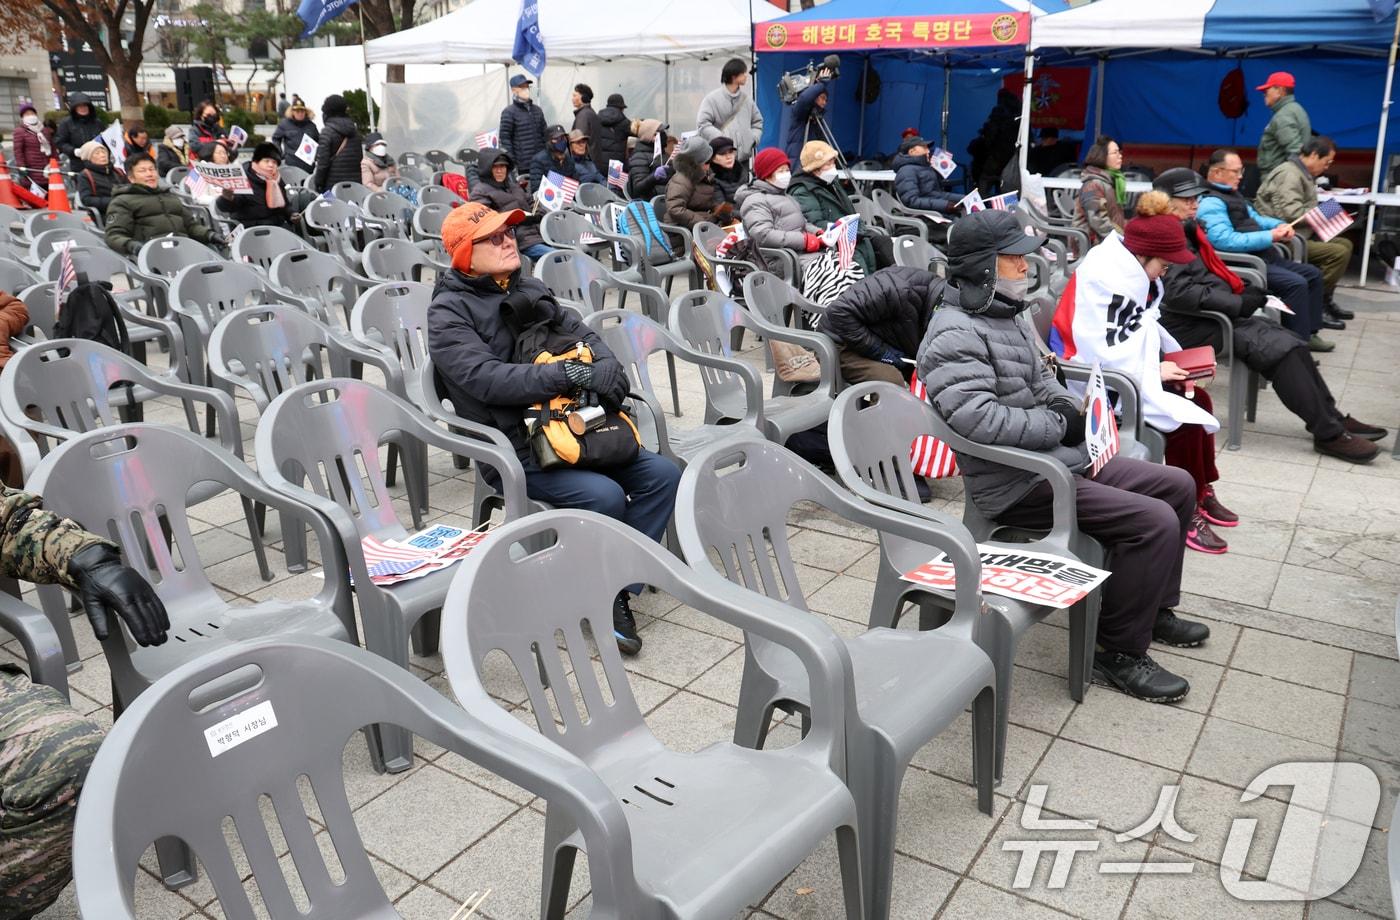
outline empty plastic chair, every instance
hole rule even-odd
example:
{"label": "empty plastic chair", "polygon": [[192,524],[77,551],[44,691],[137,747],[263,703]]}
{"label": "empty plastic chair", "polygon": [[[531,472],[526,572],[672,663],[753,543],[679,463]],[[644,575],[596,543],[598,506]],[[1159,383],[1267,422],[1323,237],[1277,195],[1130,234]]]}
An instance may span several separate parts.
{"label": "empty plastic chair", "polygon": [[[0,591],[0,628],[19,641],[31,683],[48,686],[59,692],[65,700],[69,700],[68,669],[64,644],[53,622],[42,612],[6,592]],[[67,610],[60,611],[64,622],[68,623]],[[71,636],[71,625],[68,630]]]}
{"label": "empty plastic chair", "polygon": [[[371,192],[361,203],[362,208],[368,216],[392,222],[397,226],[399,235],[406,236],[411,226],[415,203],[393,191]],[[405,180],[390,180],[401,182]]]}
{"label": "empty plastic chair", "polygon": [[417,240],[434,239],[441,240],[441,226],[454,207],[451,204],[440,202],[422,204],[414,213],[412,224],[413,239]]}
{"label": "empty plastic chair", "polygon": [[84,227],[63,226],[43,230],[33,237],[28,247],[25,264],[32,268],[38,268],[58,246],[70,243],[75,245],[93,248],[107,248],[105,238],[90,225]]}
{"label": "empty plastic chair", "polygon": [[366,346],[383,348],[393,357],[402,373],[402,394],[416,404],[418,400],[410,395],[418,385],[418,370],[427,356],[427,312],[432,296],[431,285],[414,282],[384,282],[367,289],[355,302],[350,318],[350,332],[355,339]]}
{"label": "empty plastic chair", "polygon": [[355,204],[340,200],[317,197],[308,204],[302,215],[305,232],[318,248],[337,257],[354,270],[360,269],[360,252],[368,241],[393,234],[386,222],[366,216]]}
{"label": "empty plastic chair", "polygon": [[45,230],[64,228],[92,231],[95,225],[85,216],[77,213],[48,210],[40,210],[30,213],[24,220],[25,235],[32,239]]}
{"label": "empty plastic chair", "polygon": [[432,283],[447,266],[433,261],[413,243],[403,239],[385,238],[369,242],[362,254],[362,263],[367,277],[376,282],[395,281],[401,282],[408,281]]}
{"label": "empty plastic chair", "polygon": [[221,255],[193,238],[168,236],[147,241],[137,255],[137,268],[145,284],[150,288],[162,315],[169,315],[169,287],[180,270],[195,264],[225,261]]}
{"label": "empty plastic chair", "polygon": [[18,295],[20,291],[40,282],[40,278],[29,268],[18,262],[0,260],[0,291],[14,295]]}
{"label": "empty plastic chair", "polygon": [[898,236],[893,241],[895,264],[900,266],[911,267],[932,271],[946,278],[948,258],[940,250],[925,239],[917,236]]}
{"label": "empty plastic chair", "polygon": [[313,249],[305,249],[284,253],[275,258],[267,272],[274,286],[304,299],[314,301],[318,308],[312,312],[322,321],[338,329],[348,329],[353,305],[363,292],[374,286],[375,282],[346,266],[344,262],[332,255]]}
{"label": "empty plastic chair", "polygon": [[420,206],[428,205],[444,204],[450,207],[455,207],[464,203],[464,199],[454,191],[439,185],[424,184],[419,190],[419,198]]}
{"label": "empty plastic chair", "polygon": [[745,277],[743,284],[744,300],[747,307],[768,322],[775,325],[795,325],[805,329],[816,328],[825,314],[826,308],[813,302],[800,293],[796,288],[776,275],[766,272],[754,272]]}
{"label": "empty plastic chair", "polygon": [[273,260],[280,254],[313,249],[303,238],[285,228],[272,226],[247,227],[236,234],[231,245],[231,257],[234,262],[250,264],[265,272],[269,270]]}
{"label": "empty plastic chair", "polygon": [[342,181],[333,184],[330,190],[331,196],[337,200],[354,204],[361,204],[373,191],[360,182]]}
{"label": "empty plastic chair", "polygon": [[279,168],[279,175],[284,184],[289,187],[293,187],[305,185],[311,174],[297,166],[283,164]]}
{"label": "empty plastic chair", "polygon": [[[842,736],[853,694],[839,639],[821,621],[713,578],[703,580],[656,544],[618,522],[587,512],[554,510],[505,525],[464,560],[449,592],[442,627],[443,657],[453,693],[469,714],[501,711],[481,682],[487,654],[503,652],[524,684],[539,730],[547,740],[577,757],[622,802],[631,834],[631,862],[612,866],[618,876],[636,879],[642,899],[634,918],[731,917],[760,900],[834,831],[840,860],[847,918],[862,917],[853,798],[840,779],[845,769]],[[626,584],[650,583],[695,610],[784,646],[807,674],[812,701],[811,729],[799,743],[781,750],[757,751],[720,741],[696,753],[674,753],[652,734],[642,717],[614,642],[592,643],[585,635],[607,636],[613,598]],[[546,815],[541,918],[562,918],[570,900],[568,888],[576,850],[594,845],[578,838],[573,816],[550,805]],[[558,689],[577,686],[578,698]],[[596,854],[589,852],[591,871],[597,866]]]}

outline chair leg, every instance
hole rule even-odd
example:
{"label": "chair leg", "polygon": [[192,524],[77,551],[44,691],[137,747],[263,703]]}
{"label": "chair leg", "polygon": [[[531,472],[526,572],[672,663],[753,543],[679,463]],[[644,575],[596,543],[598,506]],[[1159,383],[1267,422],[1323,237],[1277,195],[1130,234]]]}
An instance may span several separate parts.
{"label": "chair leg", "polygon": [[880,568],[878,572],[870,610],[869,628],[896,628],[904,604],[902,598],[908,583],[902,581],[885,560],[882,553]]}
{"label": "chair leg", "polygon": [[678,384],[675,361],[674,355],[667,351],[666,357],[670,379],[674,414],[678,418],[683,416],[679,405]]}
{"label": "chair leg", "polygon": [[160,837],[155,842],[156,853],[162,882],[167,889],[173,891],[194,883],[198,877],[195,852],[178,837]]}
{"label": "chair leg", "polygon": [[392,442],[388,445],[385,478],[386,487],[392,488],[396,485],[397,477],[397,471],[399,459],[399,452],[398,445]]}
{"label": "chair leg", "polygon": [[1069,615],[1069,691],[1072,699],[1076,702],[1083,702],[1088,687],[1091,681],[1091,669],[1088,662],[1093,652],[1094,638],[1088,627],[1090,597],[1086,597],[1070,608]]}
{"label": "chair leg", "polygon": [[859,836],[855,827],[844,825],[836,829],[836,837],[846,918],[850,920],[861,920],[864,916],[862,882],[860,868],[860,849]]}
{"label": "chair leg", "polygon": [[739,746],[757,750],[763,748],[776,705],[774,697],[777,687],[771,677],[759,667],[746,651],[745,667],[741,679],[741,685],[734,737],[734,743]]}
{"label": "chair leg", "polygon": [[270,581],[273,577],[267,560],[263,537],[263,529],[265,522],[265,506],[260,503],[256,504],[248,497],[244,496],[240,498],[244,509],[245,521],[249,529],[252,544],[260,575],[263,581]]}
{"label": "chair leg", "polygon": [[1239,450],[1241,446],[1245,407],[1250,376],[1254,373],[1245,366],[1242,360],[1236,360],[1231,369],[1232,374],[1229,391],[1229,405],[1228,409],[1229,423],[1227,439],[1227,450]]}
{"label": "chair leg", "polygon": [[59,638],[68,672],[72,673],[81,669],[82,665],[77,649],[68,608],[63,592],[55,585],[39,585],[36,589],[42,611],[54,629]]}
{"label": "chair leg", "polygon": [[[992,815],[993,788],[1002,778],[1005,738],[1005,725],[1001,720],[1003,716],[1001,694],[991,687],[985,687],[974,700],[972,718],[974,784],[977,788],[979,810],[988,815]],[[994,759],[994,769],[989,769]],[[998,674],[998,684],[1002,680]]]}
{"label": "chair leg", "polygon": [[[995,674],[995,709],[988,714],[994,717],[993,725],[995,746],[995,756],[992,776],[997,784],[1002,780],[1016,648],[1016,637],[1005,620],[998,616],[991,616],[988,623],[987,639],[980,643],[991,659]],[[974,735],[977,728],[977,709],[974,705]]]}
{"label": "chair leg", "polygon": [[[376,772],[397,773],[411,768],[413,755],[411,733],[399,726],[387,723],[371,725],[367,732],[371,761]],[[409,669],[408,636],[396,614],[388,615],[392,622],[386,622],[383,616],[365,616],[362,609],[362,619],[365,647],[406,671]]]}
{"label": "chair leg", "polygon": [[1258,374],[1251,370],[1249,373],[1249,383],[1247,403],[1247,419],[1251,422],[1255,421],[1259,391],[1261,382]]}
{"label": "chair leg", "polygon": [[305,522],[295,515],[283,512],[279,514],[283,539],[285,561],[289,572],[294,573],[306,572],[308,565],[308,554]]}
{"label": "chair leg", "polygon": [[906,765],[899,762],[889,741],[877,732],[865,730],[848,739],[848,784],[856,800],[865,915],[870,920],[887,920],[891,907],[899,794]]}
{"label": "chair leg", "polygon": [[562,920],[567,909],[573,869],[577,851],[574,847],[560,844],[564,835],[559,827],[554,826],[556,820],[547,807],[545,841],[543,860],[540,917],[544,920]]}
{"label": "chair leg", "polygon": [[413,653],[419,657],[428,657],[437,653],[439,645],[440,619],[441,611],[436,610],[428,613],[419,618],[412,628],[410,635]]}

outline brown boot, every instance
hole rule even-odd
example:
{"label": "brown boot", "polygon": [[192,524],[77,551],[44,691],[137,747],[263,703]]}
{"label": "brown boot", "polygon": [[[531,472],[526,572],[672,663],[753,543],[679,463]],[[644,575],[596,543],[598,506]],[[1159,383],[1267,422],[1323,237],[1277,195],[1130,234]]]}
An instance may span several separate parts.
{"label": "brown boot", "polygon": [[1388,433],[1387,429],[1365,423],[1347,414],[1343,420],[1344,430],[1349,434],[1371,441],[1378,441],[1384,439]]}
{"label": "brown boot", "polygon": [[1354,463],[1369,463],[1380,450],[1373,442],[1348,434],[1344,432],[1335,438],[1324,441],[1315,441],[1315,450],[1320,453]]}

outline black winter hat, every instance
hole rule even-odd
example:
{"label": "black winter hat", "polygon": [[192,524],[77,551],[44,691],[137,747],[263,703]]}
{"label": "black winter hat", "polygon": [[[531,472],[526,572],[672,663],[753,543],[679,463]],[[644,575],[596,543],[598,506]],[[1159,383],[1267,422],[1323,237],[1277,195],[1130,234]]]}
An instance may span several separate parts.
{"label": "black winter hat", "polygon": [[993,297],[996,274],[996,258],[998,254],[1025,255],[1041,247],[1046,241],[1045,237],[1027,233],[1013,213],[1002,210],[988,209],[970,214],[955,221],[949,229],[947,244],[950,278],[958,281],[959,304],[966,312],[979,313],[986,309]]}
{"label": "black winter hat", "polygon": [[1170,197],[1183,198],[1196,198],[1204,194],[1208,189],[1204,181],[1198,173],[1186,167],[1177,167],[1166,170],[1153,180],[1153,189],[1166,193]]}
{"label": "black winter hat", "polygon": [[256,162],[263,159],[274,159],[279,163],[283,160],[277,145],[270,142],[263,142],[256,145],[253,150],[251,161]]}
{"label": "black winter hat", "polygon": [[344,97],[338,94],[331,94],[325,98],[322,107],[322,114],[323,118],[339,116],[346,116],[348,113],[348,107]]}
{"label": "black winter hat", "polygon": [[607,100],[607,106],[619,109],[620,110],[625,110],[626,106],[624,98],[621,94],[615,93],[610,95]]}

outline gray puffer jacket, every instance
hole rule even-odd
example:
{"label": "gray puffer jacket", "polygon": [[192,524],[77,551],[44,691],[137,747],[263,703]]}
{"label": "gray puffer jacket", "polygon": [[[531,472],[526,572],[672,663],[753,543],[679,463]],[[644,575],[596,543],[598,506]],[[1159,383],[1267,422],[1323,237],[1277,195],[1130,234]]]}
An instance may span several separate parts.
{"label": "gray puffer jacket", "polygon": [[748,236],[760,247],[791,250],[797,254],[800,263],[816,258],[819,253],[805,253],[805,233],[820,233],[822,229],[808,223],[798,202],[776,186],[766,181],[757,179],[738,190],[736,197],[741,221]]}
{"label": "gray puffer jacket", "polygon": [[[958,304],[957,290],[948,286],[942,306],[935,312],[918,350],[917,369],[936,410],[953,430],[976,443],[1016,447],[1050,455],[1076,473],[1089,463],[1085,445],[1069,448],[1059,444],[1065,432],[1064,417],[1047,406],[1054,397],[1071,398],[1042,360],[1026,326],[1016,318],[1023,308],[995,297],[982,314],[966,313]],[[1041,479],[1038,475],[961,454],[957,460],[976,508],[993,518],[1014,505]]]}

